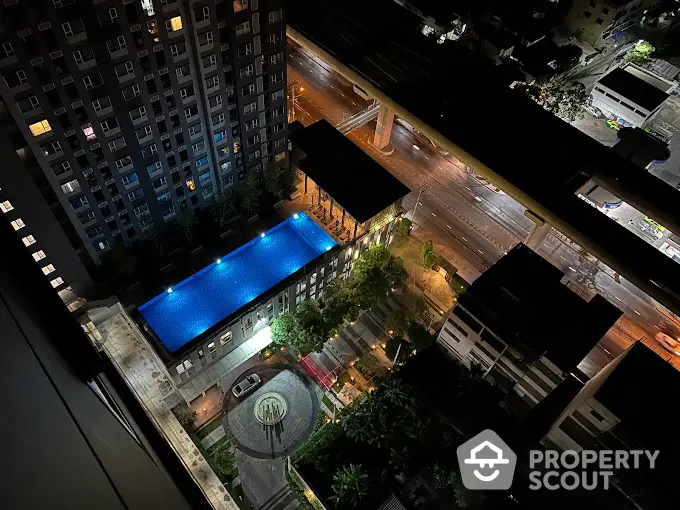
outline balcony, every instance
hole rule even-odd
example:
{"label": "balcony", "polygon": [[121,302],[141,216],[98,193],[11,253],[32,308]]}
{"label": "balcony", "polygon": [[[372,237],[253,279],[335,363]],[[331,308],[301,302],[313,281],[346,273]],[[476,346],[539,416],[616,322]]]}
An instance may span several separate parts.
{"label": "balcony", "polygon": [[79,42],[87,40],[87,34],[85,30],[83,30],[83,31],[76,34],[70,35],[72,36],[67,37],[67,41],[71,44],[75,44]]}
{"label": "balcony", "polygon": [[111,60],[115,60],[119,58],[128,54],[128,50],[126,45],[126,47],[110,52]]}
{"label": "balcony", "polygon": [[91,68],[96,66],[97,62],[95,58],[91,58],[90,60],[84,61],[79,64],[77,64],[77,66],[80,71],[84,71]]}

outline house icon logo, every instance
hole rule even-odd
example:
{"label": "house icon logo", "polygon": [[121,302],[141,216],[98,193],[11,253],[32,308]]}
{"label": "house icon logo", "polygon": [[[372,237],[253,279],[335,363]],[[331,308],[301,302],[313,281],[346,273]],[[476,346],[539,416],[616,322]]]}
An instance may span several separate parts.
{"label": "house icon logo", "polygon": [[512,484],[517,457],[504,441],[492,430],[487,429],[477,435],[461,445],[457,449],[457,454],[462,481],[466,488],[476,490],[508,490]]}

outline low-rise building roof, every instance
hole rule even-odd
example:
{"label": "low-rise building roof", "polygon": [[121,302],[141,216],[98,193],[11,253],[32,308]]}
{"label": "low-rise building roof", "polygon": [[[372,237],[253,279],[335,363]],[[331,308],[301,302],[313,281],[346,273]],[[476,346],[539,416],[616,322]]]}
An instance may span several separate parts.
{"label": "low-rise building roof", "polygon": [[325,120],[321,120],[290,135],[291,142],[305,154],[296,165],[352,216],[362,224],[410,193],[410,189],[391,174],[377,162]]}
{"label": "low-rise building roof", "polygon": [[626,98],[650,111],[654,110],[664,102],[668,98],[669,94],[622,68],[617,68],[612,71],[601,78],[598,83],[616,92]]}

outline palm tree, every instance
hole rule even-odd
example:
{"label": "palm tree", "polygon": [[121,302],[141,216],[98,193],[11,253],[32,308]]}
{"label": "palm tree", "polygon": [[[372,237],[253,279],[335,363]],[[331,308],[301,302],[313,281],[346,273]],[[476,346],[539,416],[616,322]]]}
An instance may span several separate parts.
{"label": "palm tree", "polygon": [[334,494],[330,499],[338,506],[346,504],[356,507],[361,499],[362,499],[368,494],[369,478],[362,465],[349,464],[338,469],[333,477],[332,489]]}
{"label": "palm tree", "polygon": [[380,389],[380,397],[390,404],[396,407],[400,407],[407,403],[410,399],[408,392],[399,379],[391,379],[384,383]]}

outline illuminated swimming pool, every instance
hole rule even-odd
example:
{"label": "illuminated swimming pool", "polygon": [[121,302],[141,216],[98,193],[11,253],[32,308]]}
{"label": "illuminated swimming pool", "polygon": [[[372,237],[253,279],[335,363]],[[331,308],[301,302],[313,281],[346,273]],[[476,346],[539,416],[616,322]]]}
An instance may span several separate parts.
{"label": "illuminated swimming pool", "polygon": [[336,245],[335,241],[319,226],[304,213],[300,212],[256,238],[181,282],[139,307],[139,311],[169,351],[175,351],[262,294],[299,269]]}

